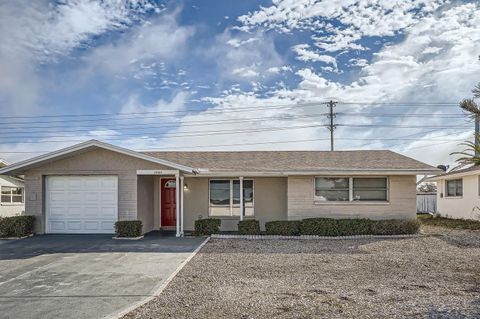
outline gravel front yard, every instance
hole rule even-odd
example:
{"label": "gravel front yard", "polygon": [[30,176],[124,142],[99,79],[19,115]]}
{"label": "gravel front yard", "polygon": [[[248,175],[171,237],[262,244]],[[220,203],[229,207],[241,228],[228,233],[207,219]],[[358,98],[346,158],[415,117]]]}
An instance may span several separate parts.
{"label": "gravel front yard", "polygon": [[127,315],[125,318],[480,318],[480,231],[447,230],[436,227],[425,227],[424,232],[431,234],[441,233],[445,235],[406,239],[345,241],[309,240],[233,240],[221,239],[211,240],[194,259],[189,262],[159,297]]}

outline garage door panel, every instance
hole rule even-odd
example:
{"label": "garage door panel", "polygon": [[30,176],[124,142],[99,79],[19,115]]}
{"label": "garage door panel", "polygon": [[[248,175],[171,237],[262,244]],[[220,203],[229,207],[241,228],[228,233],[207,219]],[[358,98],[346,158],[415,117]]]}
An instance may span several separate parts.
{"label": "garage door panel", "polygon": [[114,228],[114,223],[112,222],[104,222],[106,221],[102,222],[101,221],[100,226],[102,228],[99,228],[103,231],[107,231],[113,228]]}
{"label": "garage door panel", "polygon": [[106,202],[115,203],[117,202],[117,193],[115,192],[102,192],[101,194],[100,192],[101,200],[102,202]]}
{"label": "garage door panel", "polygon": [[99,194],[97,192],[93,192],[89,191],[84,194],[85,198],[85,201],[98,201],[99,199]]}
{"label": "garage door panel", "polygon": [[116,176],[49,176],[46,183],[47,187],[46,204],[47,232],[54,233],[114,233],[114,224],[118,217],[118,180]]}
{"label": "garage door panel", "polygon": [[81,231],[82,229],[82,222],[79,220],[75,221],[69,221],[65,224],[67,224],[67,226],[66,230],[69,231]]}

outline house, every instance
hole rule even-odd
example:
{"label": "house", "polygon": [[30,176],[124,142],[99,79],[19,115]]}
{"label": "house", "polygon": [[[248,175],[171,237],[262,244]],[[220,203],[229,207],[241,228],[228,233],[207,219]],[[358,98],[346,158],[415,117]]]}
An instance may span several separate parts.
{"label": "house", "polygon": [[112,233],[114,221],[140,219],[143,223],[145,232],[161,228],[175,230],[178,237],[194,228],[194,221],[200,218],[214,217],[222,219],[222,230],[236,230],[239,220],[255,218],[260,221],[263,229],[265,221],[278,220],[293,220],[311,217],[392,219],[416,218],[416,174],[438,174],[440,170],[418,161],[390,151],[249,151],[227,152],[138,152],[92,140],[11,165],[0,170],[0,174],[13,175],[25,174],[25,188],[26,214],[37,216],[36,233]]}
{"label": "house", "polygon": [[[24,197],[24,182],[21,178],[14,176],[0,176],[0,217],[6,217],[19,215],[23,214],[25,210]],[[0,158],[0,169],[7,166],[9,164],[5,161]]]}
{"label": "house", "polygon": [[429,178],[429,181],[433,181],[437,183],[437,213],[444,217],[460,219],[471,219],[480,220],[480,167],[476,166],[465,168],[434,176]]}

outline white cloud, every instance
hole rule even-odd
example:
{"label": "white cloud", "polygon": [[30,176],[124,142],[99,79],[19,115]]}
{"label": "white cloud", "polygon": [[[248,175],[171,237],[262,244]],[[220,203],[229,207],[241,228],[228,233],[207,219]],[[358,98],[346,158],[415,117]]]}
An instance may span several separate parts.
{"label": "white cloud", "polygon": [[[98,73],[98,66],[109,72],[116,73],[123,73],[141,69],[141,65],[147,61],[172,61],[178,58],[183,53],[188,41],[193,35],[196,30],[192,27],[187,27],[179,26],[176,20],[177,13],[164,14],[156,19],[145,23],[132,29],[120,39],[96,48],[93,51],[86,59],[90,66]],[[166,66],[158,64],[158,68]],[[150,68],[149,72],[154,72],[153,68]]]}
{"label": "white cloud", "polygon": [[[284,32],[290,32],[297,29],[318,32],[314,38],[318,47],[326,51],[337,51],[347,49],[363,50],[365,48],[356,41],[367,36],[391,36],[415,24],[419,19],[431,14],[448,0],[425,0],[395,1],[373,0],[369,1],[351,0],[317,1],[303,0],[278,0],[268,7],[262,7],[258,10],[238,18],[242,26],[238,28],[245,31],[250,31],[259,26],[269,29],[274,29]],[[341,26],[335,26],[323,21],[335,19]]]}
{"label": "white cloud", "polygon": [[297,59],[306,62],[310,61],[315,62],[322,62],[328,64],[332,64],[337,69],[337,65],[336,58],[333,57],[328,55],[323,55],[311,50],[310,51],[310,46],[307,44],[300,44],[292,47],[292,49],[297,55]]}
{"label": "white cloud", "polygon": [[130,95],[125,103],[122,107],[121,112],[124,113],[138,113],[161,112],[165,112],[167,113],[172,112],[185,111],[185,106],[189,96],[189,92],[180,91],[175,94],[170,101],[168,101],[161,99],[157,100],[154,104],[146,105],[140,101],[140,97],[135,94]]}
{"label": "white cloud", "polygon": [[21,0],[17,1],[1,1],[0,6],[0,65],[0,103],[11,106],[4,111],[8,114],[22,114],[34,112],[39,109],[38,102],[42,87],[47,79],[38,77],[37,72],[40,63],[50,63],[61,57],[69,54],[75,48],[88,46],[92,37],[101,35],[110,30],[117,30],[126,28],[136,21],[140,21],[144,13],[155,10],[156,6],[146,0],[109,0],[100,2],[88,0],[62,1],[52,4],[46,0],[32,1]]}
{"label": "white cloud", "polygon": [[232,70],[232,74],[237,75],[241,77],[250,78],[255,78],[259,76],[260,74],[256,71],[256,67],[254,66],[250,66],[252,67],[245,67],[237,68]]}
{"label": "white cloud", "polygon": [[248,82],[269,75],[266,71],[272,67],[278,67],[284,65],[284,58],[277,52],[272,36],[262,33],[233,35],[231,31],[227,29],[221,34],[217,36],[214,44],[204,51],[205,58],[213,59],[217,65],[218,71],[219,81],[228,80]]}
{"label": "white cloud", "polygon": [[280,67],[271,67],[266,70],[267,73],[276,74],[278,74],[284,72],[291,72],[292,70],[293,69],[289,66],[282,66]]}
{"label": "white cloud", "polygon": [[[258,127],[288,127],[311,123],[322,124],[327,118],[314,115],[327,111],[320,104],[309,107],[275,108],[276,105],[285,105],[308,101],[323,101],[331,99],[343,101],[378,102],[384,101],[439,102],[454,102],[471,95],[470,90],[478,81],[480,66],[477,60],[480,49],[480,10],[477,4],[463,4],[443,11],[434,16],[426,16],[410,26],[401,43],[388,45],[374,55],[370,63],[363,59],[349,61],[363,68],[359,77],[348,85],[327,79],[312,69],[306,68],[296,71],[301,80],[297,87],[292,89],[284,88],[271,92],[268,98],[256,96],[255,92],[233,93],[227,96],[206,99],[216,105],[207,112],[188,116],[183,121],[202,119],[208,120],[234,119],[239,123],[214,126],[220,128],[252,130],[251,134],[245,133],[236,135],[234,140],[228,135],[203,136],[180,140],[169,140],[167,136],[163,142],[167,145],[212,145],[266,141],[281,141],[328,138],[328,130],[321,127],[252,133]],[[338,149],[373,148],[390,148],[435,165],[442,163],[447,164],[454,160],[449,154],[457,148],[458,140],[470,137],[471,129],[461,120],[438,117],[399,117],[395,118],[347,117],[339,115],[336,121],[347,123],[366,124],[409,125],[421,128],[397,129],[390,127],[339,127],[336,131]],[[406,115],[414,115],[418,113],[439,113],[444,112],[461,114],[460,109],[410,108],[381,108],[365,105],[343,105],[337,112],[360,112],[374,115],[379,112],[402,113]],[[306,142],[245,146],[250,149],[328,149],[328,140]],[[449,130],[435,130],[431,133],[425,133],[426,120],[430,126],[448,126],[457,124],[465,129]],[[268,110],[232,113],[227,110],[245,106],[263,108],[273,106]],[[409,136],[414,140],[383,141],[378,139]],[[177,131],[187,132],[193,128],[183,125]],[[432,146],[432,139],[442,139],[441,144]],[[257,117],[263,118],[258,122],[243,122]],[[242,146],[233,146],[226,149],[240,149]],[[425,50],[437,53],[424,55]],[[452,141],[444,143],[445,138]],[[284,119],[272,119],[277,116]]]}

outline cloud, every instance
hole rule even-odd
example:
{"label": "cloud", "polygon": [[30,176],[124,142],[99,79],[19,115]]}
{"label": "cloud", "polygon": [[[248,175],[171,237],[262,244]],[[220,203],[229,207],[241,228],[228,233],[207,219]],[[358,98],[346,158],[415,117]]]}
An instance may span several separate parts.
{"label": "cloud", "polygon": [[217,68],[218,76],[217,80],[221,81],[224,80],[248,82],[268,75],[266,71],[272,67],[279,67],[285,64],[284,58],[277,52],[272,36],[262,33],[247,34],[243,33],[234,34],[231,30],[227,29],[221,34],[217,36],[213,45],[204,51],[205,58],[215,61]]}
{"label": "cloud", "polygon": [[297,59],[306,62],[310,61],[315,62],[322,62],[324,63],[333,65],[336,70],[337,66],[336,58],[333,57],[328,55],[322,55],[317,53],[317,52],[310,50],[310,46],[307,44],[300,44],[292,47],[292,49],[297,55]]}
{"label": "cloud", "polygon": [[59,58],[67,55],[77,48],[90,46],[92,38],[113,30],[122,30],[129,27],[132,23],[140,21],[145,14],[157,10],[157,6],[146,0],[107,0],[102,2],[87,0],[63,1],[52,4],[45,0],[34,1],[20,0],[18,1],[4,1],[0,3],[0,60],[0,71],[2,75],[0,82],[0,104],[11,106],[4,111],[8,114],[23,114],[38,111],[41,94],[41,90],[47,79],[39,75],[39,70],[42,65],[55,62]]}
{"label": "cloud", "polygon": [[[358,41],[364,37],[383,36],[392,36],[416,23],[419,19],[432,14],[443,4],[448,0],[426,0],[394,1],[374,0],[370,1],[350,0],[321,1],[299,0],[293,2],[289,0],[274,1],[272,5],[239,17],[238,20],[241,24],[239,30],[250,31],[260,26],[267,29],[273,29],[287,33],[297,30],[309,31],[315,34],[313,38],[319,48],[331,52],[343,50],[361,50],[365,49]],[[336,20],[338,25],[331,25],[330,20]]]}
{"label": "cloud", "polygon": [[[337,116],[336,122],[373,125],[369,127],[339,127],[336,131],[338,149],[373,148],[391,148],[432,164],[451,163],[454,159],[448,154],[457,148],[459,140],[471,136],[472,128],[460,118],[436,117],[435,114],[462,114],[458,108],[448,109],[429,107],[395,107],[368,105],[369,103],[388,102],[441,103],[458,101],[463,97],[471,95],[470,91],[478,81],[480,66],[477,60],[480,49],[480,6],[473,4],[463,4],[418,19],[407,28],[403,40],[396,44],[387,45],[373,56],[370,62],[360,58],[349,61],[362,69],[358,77],[349,83],[343,83],[324,77],[313,68],[303,68],[296,71],[301,80],[296,87],[280,89],[268,92],[268,97],[259,97],[254,92],[232,93],[226,96],[206,99],[215,105],[207,112],[191,115],[183,120],[234,118],[239,122],[227,126],[253,130],[252,134],[244,133],[237,136],[234,142],[263,141],[282,141],[315,139],[319,141],[251,146],[245,146],[253,149],[306,148],[311,149],[328,147],[328,141],[321,139],[328,137],[328,131],[322,127],[253,133],[257,127],[289,127],[310,123],[323,124],[327,118],[314,115],[327,111],[319,104],[307,107],[274,108],[279,105],[289,105],[310,101],[322,102],[331,99],[342,101],[366,102],[367,104],[338,105],[337,112],[359,113],[357,117]],[[232,144],[230,137],[219,135],[199,137],[181,141],[169,141],[167,137],[164,142],[185,145]],[[232,109],[245,106],[258,107],[256,112],[228,113]],[[428,130],[422,126],[450,126],[455,125],[461,127],[455,130],[439,129]],[[402,117],[374,117],[379,113],[402,113]],[[394,129],[395,125],[412,125],[411,129]],[[244,122],[256,117],[262,117],[262,122]],[[183,126],[178,131],[188,131],[191,127]],[[422,113],[433,114],[429,117],[417,115]],[[389,137],[394,140],[381,140]],[[211,113],[217,109],[220,113]],[[411,140],[404,140],[406,135]]]}
{"label": "cloud", "polygon": [[[154,61],[159,61],[164,63],[178,59],[183,54],[189,39],[193,36],[195,31],[194,27],[184,26],[179,26],[176,20],[178,12],[174,12],[169,14],[163,14],[159,17],[153,20],[132,28],[119,39],[96,48],[86,58],[87,64],[97,72],[99,68],[107,72],[115,74],[121,74],[143,69],[141,66],[146,63],[150,63],[151,67]],[[154,64],[157,68],[149,67],[149,72],[161,71],[165,64]]]}

